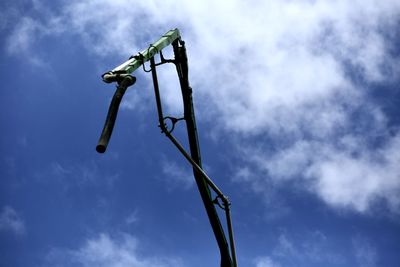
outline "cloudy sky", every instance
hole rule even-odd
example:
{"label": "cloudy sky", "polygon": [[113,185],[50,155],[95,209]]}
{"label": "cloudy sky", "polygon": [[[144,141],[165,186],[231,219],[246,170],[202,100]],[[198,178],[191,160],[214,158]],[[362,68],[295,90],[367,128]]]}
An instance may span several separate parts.
{"label": "cloudy sky", "polygon": [[[400,2],[396,0],[319,0],[213,1],[93,0],[81,1],[5,0],[0,11],[1,124],[0,151],[0,266],[30,267],[105,266],[116,267],[219,266],[219,253],[189,166],[175,148],[159,131],[150,75],[140,69],[135,72],[137,83],[129,89],[123,101],[112,139],[106,153],[101,155],[94,151],[115,86],[101,82],[100,75],[118,65],[145,48],[170,29],[179,28],[187,47],[200,142],[205,170],[231,200],[239,266],[282,267],[344,266],[349,267],[397,267],[400,261],[400,97]],[[159,68],[160,87],[166,114],[180,117],[183,108],[174,66],[166,65]],[[175,132],[186,145],[184,123]],[[165,55],[172,57],[171,48],[165,48]]]}

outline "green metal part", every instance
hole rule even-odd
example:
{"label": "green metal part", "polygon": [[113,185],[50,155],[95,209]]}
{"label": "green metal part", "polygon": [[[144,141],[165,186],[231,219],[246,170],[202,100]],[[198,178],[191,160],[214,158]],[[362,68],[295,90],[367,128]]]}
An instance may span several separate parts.
{"label": "green metal part", "polygon": [[158,53],[164,48],[170,45],[174,41],[180,38],[180,33],[178,28],[171,30],[162,36],[159,40],[152,44],[146,49],[134,56],[130,59],[112,70],[111,73],[125,73],[129,74],[133,72],[143,64],[151,58]]}

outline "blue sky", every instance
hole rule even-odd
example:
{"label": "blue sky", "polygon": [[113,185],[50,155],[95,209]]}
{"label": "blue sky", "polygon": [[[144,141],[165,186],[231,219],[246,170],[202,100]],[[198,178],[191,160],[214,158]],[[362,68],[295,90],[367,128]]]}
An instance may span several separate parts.
{"label": "blue sky", "polygon": [[[159,131],[151,77],[141,70],[136,71],[137,82],[124,97],[112,139],[106,153],[101,155],[94,151],[115,86],[101,82],[100,75],[145,48],[170,29],[179,28],[187,46],[201,150],[205,170],[231,200],[233,221],[239,266],[269,267],[320,266],[394,267],[399,265],[400,202],[399,35],[400,3],[391,0],[337,1],[277,1],[148,1],[108,0],[72,1],[7,1],[0,10],[1,117],[2,132],[0,140],[0,266],[61,266],[138,266],[219,266],[219,254],[189,166],[175,148]],[[159,68],[160,88],[167,115],[180,116],[182,106],[176,73],[171,65]],[[184,127],[180,124],[175,134],[186,144]],[[171,49],[167,48],[165,54],[172,57]]]}

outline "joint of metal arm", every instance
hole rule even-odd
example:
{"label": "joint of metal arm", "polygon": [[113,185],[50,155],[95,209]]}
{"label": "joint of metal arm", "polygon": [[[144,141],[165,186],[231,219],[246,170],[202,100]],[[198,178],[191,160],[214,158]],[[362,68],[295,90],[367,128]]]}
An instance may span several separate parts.
{"label": "joint of metal arm", "polygon": [[[213,203],[215,204],[223,210],[226,211],[226,210],[230,208],[229,207],[231,204],[228,197],[224,195],[218,195],[214,198]],[[220,198],[222,202],[222,205],[219,200]]]}
{"label": "joint of metal arm", "polygon": [[160,62],[155,64],[155,66],[163,65],[164,64],[171,63],[176,64],[176,60],[172,59],[165,59],[164,55],[163,55],[162,51],[159,52],[160,58]]}
{"label": "joint of metal arm", "polygon": [[[165,64],[170,63],[176,64],[176,61],[173,59],[165,59],[162,53],[162,51],[159,52],[160,56],[160,62],[156,63],[155,61],[152,63],[151,64],[150,69],[146,69],[145,64],[144,62],[142,65],[143,71],[147,73],[152,72],[155,67]],[[141,58],[143,58],[143,56],[144,55],[140,54]],[[154,58],[154,57],[155,56],[151,57]],[[152,61],[152,59],[149,60]]]}
{"label": "joint of metal arm", "polygon": [[[218,196],[214,199],[213,203],[219,206],[219,207],[225,211],[226,220],[227,224],[228,236],[229,237],[230,247],[232,259],[232,263],[234,267],[237,267],[236,251],[235,246],[233,230],[230,211],[230,206],[231,204],[228,197],[224,196]],[[222,201],[222,206],[221,203],[217,200],[219,199],[223,200]]]}
{"label": "joint of metal arm", "polygon": [[136,78],[130,75],[126,75],[121,78],[118,78],[118,85],[111,102],[109,108],[105,123],[100,138],[96,147],[96,151],[100,153],[104,153],[108,145],[115,123],[118,112],[119,106],[121,102],[122,98],[128,87],[134,84],[136,80]]}
{"label": "joint of metal arm", "polygon": [[121,83],[124,78],[128,76],[133,77],[129,75],[131,74],[126,73],[122,71],[118,72],[110,71],[105,73],[101,76],[104,82],[109,83],[115,82],[120,83]]}
{"label": "joint of metal arm", "polygon": [[[175,128],[176,124],[180,121],[184,120],[186,118],[177,118],[169,116],[167,116],[163,118],[163,124],[161,124],[158,126],[162,129],[161,130],[162,133],[167,132],[171,134]],[[170,123],[171,127],[168,127],[168,124],[164,122],[167,120],[168,120],[172,123]]]}

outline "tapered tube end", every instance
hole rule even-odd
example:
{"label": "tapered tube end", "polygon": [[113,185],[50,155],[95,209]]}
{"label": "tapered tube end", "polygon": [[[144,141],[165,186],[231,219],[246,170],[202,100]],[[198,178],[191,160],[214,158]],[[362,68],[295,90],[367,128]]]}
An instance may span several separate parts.
{"label": "tapered tube end", "polygon": [[120,75],[119,78],[118,85],[110,104],[106,120],[100,138],[96,147],[96,151],[99,153],[103,153],[105,152],[111,136],[113,130],[117,115],[119,106],[123,96],[128,87],[134,84],[136,80],[136,78],[130,75]]}
{"label": "tapered tube end", "polygon": [[96,146],[96,151],[99,153],[104,153],[106,150],[106,146],[101,144],[100,144]]}

